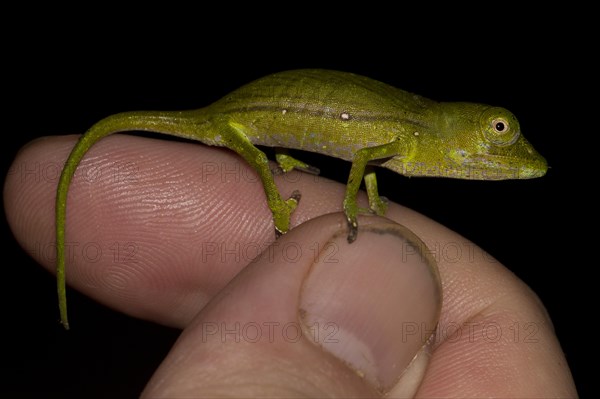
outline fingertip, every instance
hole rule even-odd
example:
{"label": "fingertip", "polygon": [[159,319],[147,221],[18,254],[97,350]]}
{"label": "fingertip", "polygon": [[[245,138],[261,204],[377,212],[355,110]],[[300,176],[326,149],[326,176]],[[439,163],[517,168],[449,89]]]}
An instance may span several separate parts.
{"label": "fingertip", "polygon": [[343,228],[330,243],[336,250],[325,250],[315,263],[303,287],[301,302],[303,321],[313,329],[317,326],[335,326],[336,340],[324,340],[321,345],[362,375],[380,391],[385,392],[396,386],[409,368],[419,371],[400,381],[405,392],[415,392],[426,371],[421,362],[428,356],[420,356],[420,362],[412,362],[428,344],[438,322],[442,303],[442,290],[435,260],[430,255],[424,243],[413,233],[405,227],[380,217],[360,217],[358,225],[358,237],[351,245],[346,242],[346,232]]}

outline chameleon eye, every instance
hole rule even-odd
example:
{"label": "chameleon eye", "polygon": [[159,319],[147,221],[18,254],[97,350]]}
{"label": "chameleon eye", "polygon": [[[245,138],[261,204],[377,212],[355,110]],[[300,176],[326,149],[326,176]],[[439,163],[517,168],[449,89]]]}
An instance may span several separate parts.
{"label": "chameleon eye", "polygon": [[507,122],[502,119],[497,119],[492,122],[492,125],[494,129],[497,133],[505,133],[509,128]]}
{"label": "chameleon eye", "polygon": [[515,143],[520,135],[520,131],[518,122],[514,116],[508,111],[502,108],[494,107],[490,107],[484,111],[481,117],[481,125],[484,135],[490,143],[499,146],[507,146]]}

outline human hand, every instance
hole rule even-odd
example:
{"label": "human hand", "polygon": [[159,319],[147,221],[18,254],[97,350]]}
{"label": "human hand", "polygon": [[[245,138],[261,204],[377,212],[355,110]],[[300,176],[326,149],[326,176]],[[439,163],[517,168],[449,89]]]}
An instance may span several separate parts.
{"label": "human hand", "polygon": [[[522,397],[577,396],[571,376],[546,313],[534,294],[511,273],[465,239],[413,211],[391,204],[386,216],[412,230],[430,248],[452,248],[463,256],[436,256],[444,297],[436,338],[423,348],[429,326],[437,318],[439,291],[434,268],[406,240],[406,232],[381,218],[361,218],[358,240],[350,246],[345,243],[345,222],[341,213],[314,218],[340,209],[344,186],[296,173],[276,178],[284,194],[298,188],[304,197],[291,222],[300,226],[274,243],[271,219],[260,184],[248,167],[231,152],[200,146],[119,135],[102,140],[86,156],[70,190],[66,241],[97,244],[102,248],[123,243],[123,252],[102,251],[102,257],[93,261],[80,256],[68,260],[67,278],[71,285],[99,301],[133,316],[181,328],[185,331],[143,392],[147,397],[184,396],[373,396],[384,390],[392,397],[418,386],[417,396],[451,397],[482,396]],[[33,242],[53,242],[55,180],[21,180],[11,174],[5,185],[6,215],[16,236],[24,247]],[[22,151],[14,162],[62,165],[76,138],[70,136],[37,140]],[[40,257],[37,261],[52,271],[53,263]],[[403,371],[419,352],[408,373]]]}

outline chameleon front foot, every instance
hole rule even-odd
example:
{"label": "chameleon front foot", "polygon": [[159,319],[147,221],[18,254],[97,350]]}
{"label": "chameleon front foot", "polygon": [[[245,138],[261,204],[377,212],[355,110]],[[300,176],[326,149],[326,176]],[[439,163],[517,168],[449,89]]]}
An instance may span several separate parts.
{"label": "chameleon front foot", "polygon": [[359,209],[357,205],[356,200],[345,199],[343,206],[347,221],[348,225],[348,234],[347,239],[348,243],[352,243],[356,240],[358,232],[358,228],[357,215],[359,213]]}
{"label": "chameleon front foot", "polygon": [[356,220],[352,220],[351,218],[347,218],[348,226],[348,233],[347,240],[349,244],[353,243],[356,240],[358,232],[358,225]]}
{"label": "chameleon front foot", "polygon": [[[305,167],[295,166],[293,169],[294,169],[307,173],[314,175],[319,175],[321,170],[317,168],[309,165],[304,164],[306,165]],[[291,169],[287,169],[287,170],[281,166],[278,166],[270,170],[274,176],[279,176],[289,172]]]}
{"label": "chameleon front foot", "polygon": [[383,197],[377,197],[378,201],[375,203],[371,203],[369,208],[348,207],[344,206],[346,216],[349,230],[347,239],[349,244],[356,240],[358,232],[358,228],[357,215],[362,213],[363,214],[375,214],[381,216],[385,215],[388,203],[387,198]]}
{"label": "chameleon front foot", "polygon": [[382,216],[385,214],[389,200],[385,197],[376,196],[376,197],[369,198],[369,208],[359,208],[355,200],[348,199],[344,201],[344,213],[345,213],[348,225],[348,238],[347,236],[348,243],[352,243],[357,239],[358,229],[357,214],[374,214]]}
{"label": "chameleon front foot", "polygon": [[273,206],[271,208],[273,214],[273,218],[275,226],[275,233],[277,238],[288,232],[290,227],[290,218],[292,213],[297,206],[301,198],[301,193],[296,189],[286,201],[281,201]]}
{"label": "chameleon front foot", "polygon": [[377,196],[373,198],[369,197],[369,201],[370,213],[373,213],[377,215],[382,216],[386,213],[389,201],[386,197],[382,196]]}
{"label": "chameleon front foot", "polygon": [[276,155],[276,159],[278,166],[273,173],[280,174],[289,172],[294,169],[302,171],[311,174],[315,175],[319,175],[321,170],[297,159],[284,152],[280,149]]}

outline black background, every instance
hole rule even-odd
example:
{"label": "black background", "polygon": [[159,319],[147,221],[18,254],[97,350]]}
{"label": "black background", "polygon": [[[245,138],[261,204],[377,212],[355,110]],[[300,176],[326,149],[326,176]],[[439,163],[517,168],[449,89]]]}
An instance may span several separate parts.
{"label": "black background", "polygon": [[[82,133],[99,119],[120,111],[144,109],[186,109],[202,107],[250,80],[281,70],[309,67],[336,69],[359,73],[436,100],[473,101],[505,106],[518,116],[523,133],[552,166],[546,177],[528,181],[482,182],[435,179],[408,179],[383,170],[379,176],[381,194],[424,214],[467,237],[496,257],[537,293],[549,311],[580,392],[584,393],[585,356],[592,315],[580,316],[591,301],[586,300],[584,285],[594,260],[582,238],[587,235],[576,227],[577,211],[585,210],[585,193],[577,181],[589,168],[572,156],[578,135],[590,133],[577,130],[573,121],[580,99],[574,91],[585,89],[584,71],[588,64],[580,56],[591,52],[578,39],[583,32],[568,37],[553,21],[532,26],[530,20],[506,20],[492,15],[487,22],[451,24],[438,31],[427,23],[418,30],[368,29],[355,21],[351,28],[324,30],[316,35],[315,29],[328,25],[328,20],[261,26],[257,32],[252,25],[230,33],[231,21],[223,17],[217,30],[174,34],[160,24],[160,17],[124,35],[119,22],[99,24],[110,36],[94,39],[80,37],[93,28],[85,23],[64,32],[40,31],[34,39],[9,39],[6,43],[3,99],[6,105],[2,130],[2,173],[4,177],[17,150],[29,141],[40,136]],[[134,397],[140,392],[178,335],[178,331],[120,315],[70,290],[69,305],[77,318],[75,328],[66,333],[58,323],[54,277],[38,266],[16,242],[4,221],[2,225],[3,268],[2,303],[3,350],[0,392],[13,392],[19,396]],[[325,176],[344,182],[350,164],[317,157],[310,162],[321,168]],[[502,22],[506,30],[492,29]]]}

